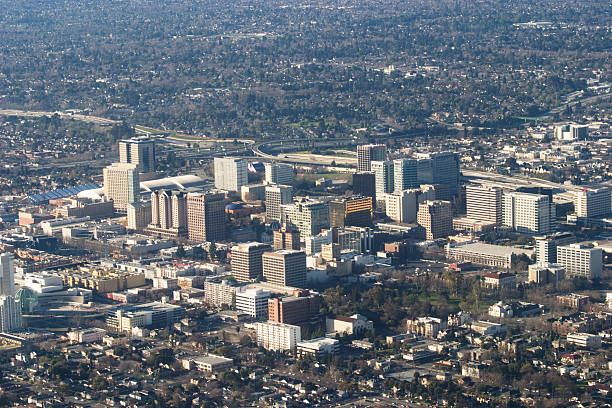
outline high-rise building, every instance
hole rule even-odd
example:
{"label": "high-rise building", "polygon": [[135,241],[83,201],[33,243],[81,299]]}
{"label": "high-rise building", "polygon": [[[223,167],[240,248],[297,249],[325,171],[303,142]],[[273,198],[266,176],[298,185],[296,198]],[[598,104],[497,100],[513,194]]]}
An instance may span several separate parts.
{"label": "high-rise building", "polygon": [[128,204],[138,202],[140,198],[140,187],[138,171],[138,167],[136,164],[124,163],[114,163],[103,169],[104,187],[104,193],[107,199],[113,200],[113,206],[117,212],[126,213]]}
{"label": "high-rise building", "polygon": [[241,290],[237,290],[235,294],[235,300],[236,310],[247,314],[256,318],[268,318],[268,300],[270,296],[270,292],[260,289],[252,288]]}
{"label": "high-rise building", "polygon": [[127,228],[132,230],[141,231],[151,223],[152,216],[151,209],[151,201],[145,202],[139,202],[128,204],[127,211]]}
{"label": "high-rise building", "polygon": [[385,145],[379,144],[370,144],[368,145],[360,145],[357,147],[358,159],[358,171],[371,171],[371,161],[385,161],[387,156],[387,150]]}
{"label": "high-rise building", "polygon": [[220,193],[187,193],[187,223],[188,237],[190,241],[198,242],[211,241],[223,241],[225,238],[225,209],[224,195]]}
{"label": "high-rise building", "polygon": [[361,227],[371,226],[372,222],[373,209],[372,198],[363,196],[352,196],[330,201],[329,203],[330,219],[330,227],[358,226]]}
{"label": "high-rise building", "polygon": [[302,198],[288,208],[288,216],[290,223],[296,227],[299,231],[302,239],[310,236],[319,234],[322,229],[326,229],[330,227],[329,214],[329,208],[327,203],[309,199]]}
{"label": "high-rise building", "polygon": [[452,233],[452,212],[451,203],[447,201],[428,201],[419,206],[417,217],[417,223],[426,229],[426,239],[433,240],[446,237]]}
{"label": "high-rise building", "polygon": [[520,233],[531,234],[549,234],[552,230],[551,222],[552,220],[550,199],[547,195],[518,192],[512,192],[503,195],[503,225],[507,226]]}
{"label": "high-rise building", "polygon": [[285,249],[300,250],[300,233],[296,230],[284,227],[279,230],[273,231],[273,248],[275,251]]}
{"label": "high-rise building", "polygon": [[291,203],[293,199],[293,188],[288,185],[270,185],[265,187],[266,215],[266,220],[274,220],[281,221],[281,205],[283,205]]}
{"label": "high-rise building", "polygon": [[274,163],[265,163],[265,181],[270,184],[293,185],[294,181],[294,170],[291,165]]}
{"label": "high-rise building", "polygon": [[370,171],[368,172],[357,172],[352,175],[353,189],[353,193],[357,195],[367,196],[375,199],[376,193],[376,189],[375,174]]}
{"label": "high-rise building", "polygon": [[417,217],[417,196],[420,191],[413,189],[411,190],[405,190],[388,194],[385,194],[385,212],[388,217],[397,222],[404,223],[416,223]]}
{"label": "high-rise building", "polygon": [[576,193],[575,208],[577,217],[581,217],[593,218],[604,217],[610,215],[612,208],[611,197],[612,199],[611,190],[607,187],[601,187],[603,188],[591,189],[586,188]]}
{"label": "high-rise building", "polygon": [[564,125],[556,126],[554,129],[555,138],[559,140],[570,141],[581,139],[585,139],[588,135],[588,125],[566,124]]}
{"label": "high-rise building", "polygon": [[241,186],[241,200],[247,202],[252,201],[265,200],[265,192],[266,184],[256,184],[254,185],[247,185]]}
{"label": "high-rise building", "polygon": [[500,188],[477,185],[468,185],[466,188],[466,200],[467,218],[478,221],[501,225],[502,221],[502,191]]}
{"label": "high-rise building", "polygon": [[289,250],[280,250],[273,252],[267,252],[262,255],[263,267],[263,275],[267,282],[275,285],[296,287],[303,288],[306,283],[306,255],[303,251]]}
{"label": "high-rise building", "polygon": [[601,248],[595,248],[589,245],[578,243],[557,247],[557,263],[561,265],[565,268],[566,276],[570,278],[577,277],[583,277],[589,279],[597,278],[601,276],[603,268],[603,252]]}
{"label": "high-rise building", "polygon": [[9,296],[4,295],[0,297],[0,331],[5,333],[20,329],[22,328],[22,314],[20,304],[16,300],[14,296],[8,295]]}
{"label": "high-rise building", "polygon": [[371,169],[375,176],[376,197],[377,205],[381,207],[384,206],[384,194],[393,192],[394,188],[394,170],[392,161],[373,161],[371,164]]}
{"label": "high-rise building", "polygon": [[433,152],[431,153],[417,153],[418,160],[417,167],[417,179],[419,184],[443,184],[448,185],[452,197],[457,194],[459,190],[460,178],[460,165],[459,156],[453,152]]}
{"label": "high-rise building", "polygon": [[417,179],[417,160],[413,159],[404,158],[400,159],[393,160],[394,172],[394,192],[400,192],[409,189],[417,188],[419,185]]}
{"label": "high-rise building", "polygon": [[294,290],[293,295],[280,298],[273,298],[268,300],[268,319],[275,322],[291,324],[303,324],[317,321],[320,315],[321,297],[318,293],[313,293],[308,290]]}
{"label": "high-rise building", "polygon": [[272,250],[270,246],[266,244],[255,242],[249,242],[232,247],[231,252],[231,262],[232,274],[238,282],[248,282],[258,278],[263,275],[262,256],[264,252]]}
{"label": "high-rise building", "polygon": [[159,190],[151,193],[151,222],[147,228],[148,232],[157,234],[161,236],[170,238],[175,237],[182,237],[187,235],[188,218],[187,211],[187,193],[179,190]]}
{"label": "high-rise building", "polygon": [[576,239],[574,235],[567,233],[557,233],[549,236],[535,237],[536,264],[553,264],[557,262],[557,247],[574,243]]}
{"label": "high-rise building", "polygon": [[241,158],[227,157],[214,157],[214,169],[215,187],[221,190],[230,191],[240,191],[242,185],[248,185],[248,168],[247,161]]}
{"label": "high-rise building", "polygon": [[257,322],[255,324],[257,336],[257,345],[267,350],[276,351],[281,351],[294,350],[299,342],[301,341],[301,328],[298,326],[275,322]]}
{"label": "high-rise building", "polygon": [[119,147],[120,163],[136,164],[140,173],[146,173],[155,172],[155,141],[147,137],[136,137],[129,139],[119,141]]}
{"label": "high-rise building", "polygon": [[14,257],[11,253],[2,253],[0,256],[0,296],[15,296],[15,292],[14,273],[15,272]]}

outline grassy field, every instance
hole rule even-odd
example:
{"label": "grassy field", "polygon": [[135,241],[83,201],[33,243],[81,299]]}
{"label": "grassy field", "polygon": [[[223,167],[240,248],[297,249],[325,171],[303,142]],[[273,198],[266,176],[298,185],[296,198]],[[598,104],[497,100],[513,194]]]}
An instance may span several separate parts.
{"label": "grassy field", "polygon": [[348,173],[305,173],[303,174],[298,174],[297,179],[303,179],[309,181],[316,181],[317,179],[324,178],[327,180],[336,180],[341,179],[346,180],[350,180],[351,175]]}

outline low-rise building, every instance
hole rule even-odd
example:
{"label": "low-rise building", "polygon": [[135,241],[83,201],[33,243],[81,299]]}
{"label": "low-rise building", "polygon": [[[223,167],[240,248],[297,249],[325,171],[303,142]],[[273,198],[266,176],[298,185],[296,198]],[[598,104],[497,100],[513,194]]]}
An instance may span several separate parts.
{"label": "low-rise building", "polygon": [[507,289],[516,289],[516,275],[508,273],[488,273],[484,275],[484,279],[483,286],[489,289],[500,289],[498,290]]}
{"label": "low-rise building", "polygon": [[575,345],[579,347],[592,348],[597,348],[601,347],[602,343],[601,336],[587,333],[569,333],[566,337],[567,342]]}
{"label": "low-rise building", "polygon": [[501,268],[510,268],[513,264],[514,258],[519,255],[523,255],[531,256],[533,251],[523,249],[509,246],[494,245],[470,241],[454,244],[447,244],[446,249],[446,256],[451,259],[457,262],[471,262],[476,264]]}
{"label": "low-rise building", "polygon": [[589,296],[572,293],[567,295],[557,295],[557,302],[561,305],[571,308],[581,310],[585,309],[589,303],[590,299]]}
{"label": "low-rise building", "polygon": [[432,317],[420,317],[412,320],[407,320],[407,332],[416,334],[422,336],[433,338],[437,337],[439,331],[446,328],[446,322],[445,322],[438,318]]}
{"label": "low-rise building", "polygon": [[488,310],[488,314],[493,317],[502,318],[513,317],[513,311],[512,306],[508,304],[503,301],[500,301],[490,306]]}
{"label": "low-rise building", "polygon": [[197,370],[209,373],[225,371],[233,366],[233,359],[211,354],[203,356],[197,356],[185,358],[182,361],[183,368],[187,370],[197,369]]}
{"label": "low-rise building", "polygon": [[268,318],[268,300],[270,296],[270,292],[260,289],[254,288],[250,288],[245,290],[236,292],[235,297],[235,303],[237,311],[243,312],[255,318]]}
{"label": "low-rise building", "polygon": [[67,335],[71,343],[90,343],[94,342],[101,341],[108,331],[100,328],[89,328],[87,329],[71,331]]}
{"label": "low-rise building", "polygon": [[131,333],[133,328],[137,327],[142,328],[155,328],[166,327],[178,321],[184,316],[185,310],[180,306],[158,302],[153,302],[145,304],[129,306],[125,306],[107,311],[106,316],[106,322],[109,327],[117,331]]}
{"label": "low-rise building", "polygon": [[327,333],[331,333],[346,334],[350,335],[373,329],[373,322],[362,315],[356,314],[351,316],[342,316],[338,315],[333,318],[326,318],[326,329]]}
{"label": "low-rise building", "polygon": [[255,324],[257,335],[257,344],[267,350],[278,351],[286,351],[295,350],[297,343],[301,341],[301,330],[299,326],[269,321],[270,322],[259,322]]}
{"label": "low-rise building", "polygon": [[324,354],[338,354],[340,349],[340,342],[337,340],[324,337],[303,341],[297,343],[297,351],[299,355],[313,355],[318,356]]}
{"label": "low-rise building", "polygon": [[484,336],[495,336],[503,333],[506,331],[506,327],[500,324],[486,321],[476,321],[471,324],[471,329],[477,333]]}

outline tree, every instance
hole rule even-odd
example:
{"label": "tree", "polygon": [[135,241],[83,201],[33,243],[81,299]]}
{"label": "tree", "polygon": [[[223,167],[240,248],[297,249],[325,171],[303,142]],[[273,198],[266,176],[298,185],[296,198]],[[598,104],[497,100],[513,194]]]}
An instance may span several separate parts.
{"label": "tree", "polygon": [[209,255],[212,261],[217,259],[217,251],[216,244],[213,240],[210,244],[209,249]]}
{"label": "tree", "polygon": [[185,257],[186,255],[185,249],[184,248],[182,244],[179,244],[177,248],[176,255],[176,257],[180,259]]}

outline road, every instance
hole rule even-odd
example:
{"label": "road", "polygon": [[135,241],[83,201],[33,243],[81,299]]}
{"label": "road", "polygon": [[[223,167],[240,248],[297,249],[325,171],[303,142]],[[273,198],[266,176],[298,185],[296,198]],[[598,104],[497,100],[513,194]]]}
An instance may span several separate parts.
{"label": "road", "polygon": [[567,185],[532,177],[518,175],[506,176],[495,173],[466,169],[462,169],[461,172],[464,176],[499,183],[505,183],[515,189],[519,183],[525,186],[539,186],[574,191],[581,191],[584,186]]}
{"label": "road", "polygon": [[0,109],[0,115],[10,116],[31,117],[44,117],[42,116],[50,117],[57,115],[63,118],[70,119],[102,125],[112,125],[121,123],[122,122],[101,117],[79,114],[70,113],[59,111],[52,112],[42,111],[27,111],[12,109]]}

